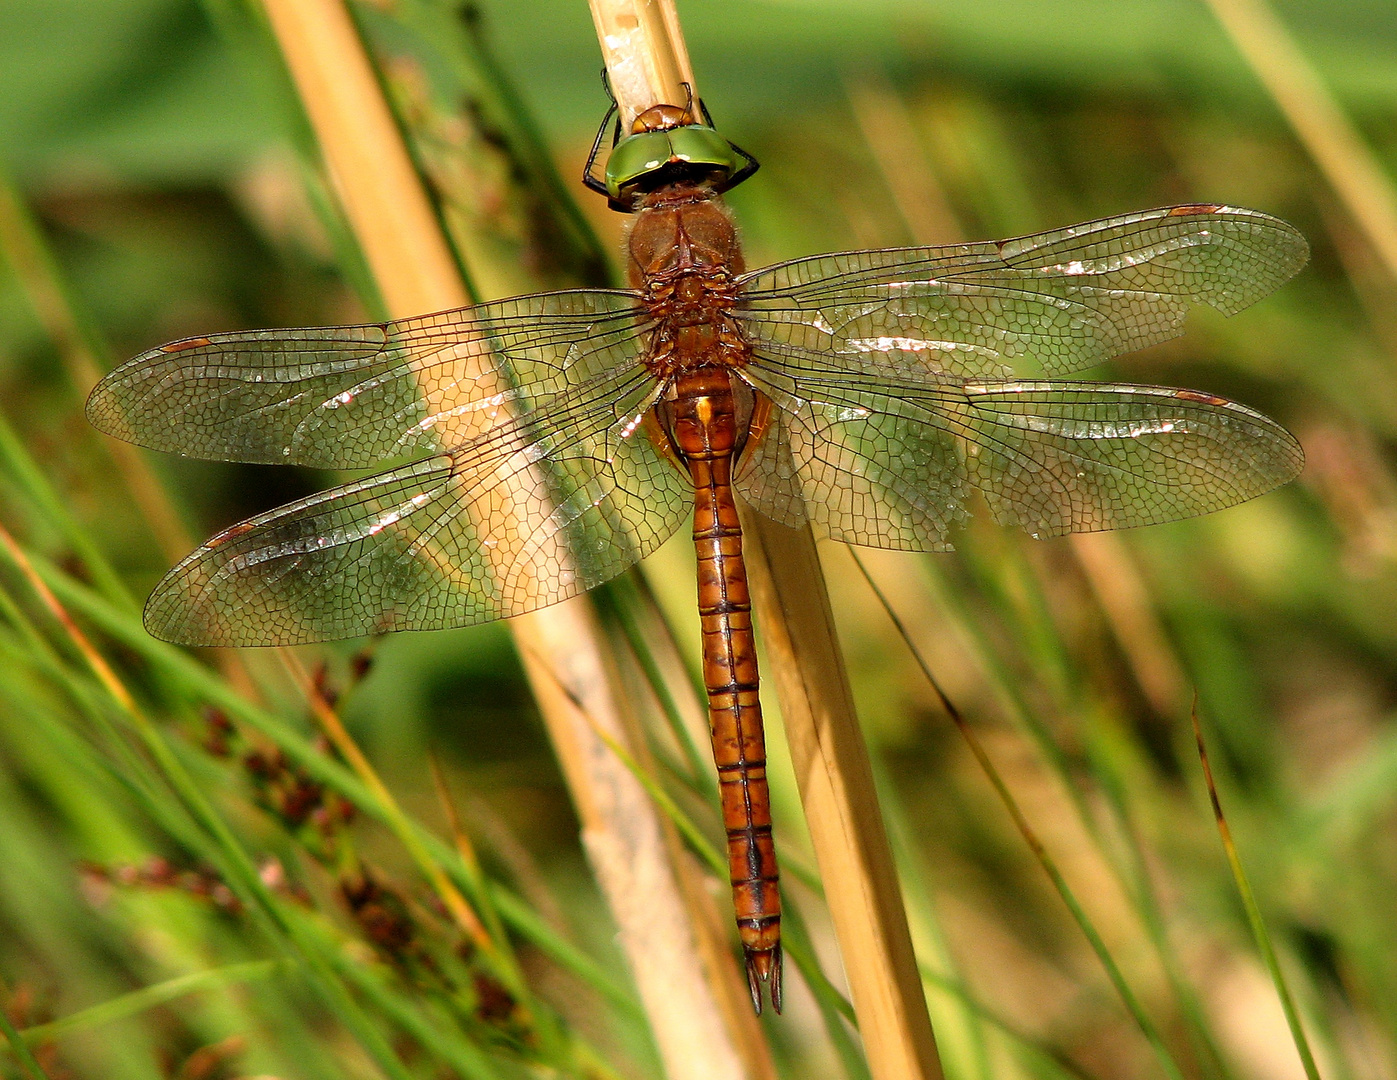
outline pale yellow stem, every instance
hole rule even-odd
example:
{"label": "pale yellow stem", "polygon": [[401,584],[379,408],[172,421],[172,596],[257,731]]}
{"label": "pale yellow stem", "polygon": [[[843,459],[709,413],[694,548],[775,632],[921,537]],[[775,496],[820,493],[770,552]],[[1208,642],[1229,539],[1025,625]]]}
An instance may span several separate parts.
{"label": "pale yellow stem", "polygon": [[[584,844],[614,916],[669,1077],[678,1080],[746,1075],[703,975],[694,932],[657,814],[641,785],[603,744],[584,716],[623,745],[627,740],[595,617],[588,601],[575,599],[510,621],[536,698],[549,729],[582,822]],[[464,305],[469,292],[413,165],[354,26],[341,0],[264,0],[271,22],[310,118],[335,186],[393,316],[405,316]]]}
{"label": "pale yellow stem", "polygon": [[858,721],[813,537],[808,527],[793,529],[750,512],[743,517],[755,607],[778,695],[806,818],[871,1073],[875,1080],[937,1080],[942,1074],[888,838],[876,796],[870,760]]}
{"label": "pale yellow stem", "polygon": [[684,105],[686,98],[685,83],[697,95],[694,78],[673,0],[589,0],[609,80],[618,104],[623,128],[628,129],[636,116],[654,104]]}
{"label": "pale yellow stem", "polygon": [[[887,835],[877,802],[867,750],[856,717],[812,534],[808,528],[788,529],[752,513],[744,516],[757,612],[770,657],[804,805],[871,1072],[875,1080],[936,1079],[941,1071]],[[589,0],[623,120],[659,103],[683,104],[669,78],[695,85],[672,0]]]}

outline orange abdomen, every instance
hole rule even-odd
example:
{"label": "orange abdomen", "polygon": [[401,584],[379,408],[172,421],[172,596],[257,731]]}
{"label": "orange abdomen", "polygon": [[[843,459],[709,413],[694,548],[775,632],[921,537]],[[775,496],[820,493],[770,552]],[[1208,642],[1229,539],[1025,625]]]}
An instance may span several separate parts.
{"label": "orange abdomen", "polygon": [[760,984],[767,981],[774,1009],[781,1009],[780,897],[774,849],[756,654],[740,524],[730,482],[738,433],[729,370],[705,366],[676,376],[670,428],[674,445],[683,458],[695,487],[694,541],[697,557],[699,611],[702,623],[703,668],[714,757],[718,772],[734,903],[754,1006],[761,1012]]}

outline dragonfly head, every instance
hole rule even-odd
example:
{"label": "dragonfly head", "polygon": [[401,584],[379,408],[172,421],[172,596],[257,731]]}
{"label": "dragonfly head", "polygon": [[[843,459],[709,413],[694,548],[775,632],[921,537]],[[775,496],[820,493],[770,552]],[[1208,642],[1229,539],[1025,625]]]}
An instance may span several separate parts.
{"label": "dragonfly head", "polygon": [[630,213],[639,209],[645,195],[665,186],[682,185],[717,195],[734,187],[756,171],[757,161],[715,131],[705,109],[702,124],[697,120],[692,99],[683,106],[658,104],[638,114],[625,137],[618,137],[606,161],[603,181],[596,179],[591,170],[600,147],[601,131],[584,174],[584,184],[607,195],[611,209]]}
{"label": "dragonfly head", "polygon": [[631,134],[636,135],[649,132],[664,131],[697,124],[697,120],[692,111],[692,104],[687,104],[683,107],[671,105],[661,104],[652,107],[637,115],[632,125]]}

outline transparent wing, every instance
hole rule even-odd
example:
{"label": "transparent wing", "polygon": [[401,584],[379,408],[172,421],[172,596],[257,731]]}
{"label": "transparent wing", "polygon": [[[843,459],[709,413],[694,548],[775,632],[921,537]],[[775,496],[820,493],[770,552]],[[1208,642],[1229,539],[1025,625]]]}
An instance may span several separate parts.
{"label": "transparent wing", "polygon": [[611,578],[654,549],[678,527],[692,506],[692,488],[640,431],[640,418],[652,403],[656,385],[642,370],[612,371],[576,390],[572,399],[506,422],[455,450],[321,493],[233,526],[201,546],[163,578],[145,607],[148,631],[167,640],[194,645],[283,645],[406,629],[443,629],[512,616],[565,599]]}
{"label": "transparent wing", "polygon": [[95,388],[87,404],[88,419],[105,433],[152,448],[206,459],[333,468],[363,468],[441,453],[506,423],[523,408],[543,408],[599,372],[636,363],[642,343],[635,295],[620,291],[578,290],[535,295],[380,324],[230,333],[178,341],[144,353],[111,372]]}
{"label": "transparent wing", "polygon": [[1253,210],[1190,204],[1113,217],[1013,240],[952,246],[861,251],[802,259],[752,272],[743,279],[743,330],[756,347],[831,352],[855,364],[870,354],[900,353],[933,373],[955,378],[1002,378],[1016,374],[1060,376],[1180,335],[1188,306],[1202,302],[1230,315],[1261,299],[1299,271],[1309,255],[1305,239],[1287,223]]}
{"label": "transparent wing", "polygon": [[1214,396],[1186,390],[1122,384],[990,380],[938,382],[910,365],[881,362],[853,373],[810,357],[802,365],[766,358],[743,373],[774,404],[772,421],[760,442],[740,461],[736,489],[759,510],[790,525],[808,521],[843,542],[916,550],[947,550],[949,529],[966,516],[970,491],[982,491],[996,518],[1039,537],[1159,523],[1218,510],[1264,493],[1296,476],[1304,461],[1300,446],[1282,427],[1251,409]]}

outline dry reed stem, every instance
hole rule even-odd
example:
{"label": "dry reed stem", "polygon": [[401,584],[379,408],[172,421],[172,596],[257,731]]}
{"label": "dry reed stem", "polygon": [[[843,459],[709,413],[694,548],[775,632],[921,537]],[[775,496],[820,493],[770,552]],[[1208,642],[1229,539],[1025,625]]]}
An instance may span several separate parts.
{"label": "dry reed stem", "polygon": [[673,0],[588,0],[610,83],[617,101],[623,129],[628,130],[636,115],[655,104],[683,104],[687,96],[683,86],[695,87],[693,74]]}
{"label": "dry reed stem", "polygon": [[807,822],[871,1074],[876,1080],[937,1079],[942,1074],[889,843],[877,799],[869,756],[857,719],[814,539],[808,527],[793,529],[751,512],[743,517],[755,605],[777,692]]}
{"label": "dry reed stem", "polygon": [[[808,528],[788,529],[752,513],[743,517],[749,540],[747,560],[754,571],[754,599],[775,677],[803,801],[870,1068],[876,1080],[938,1078],[942,1075],[889,845],[876,798],[870,762],[857,720],[812,534]],[[657,104],[682,104],[685,84],[696,90],[672,0],[589,0],[611,82],[623,120]]]}
{"label": "dry reed stem", "polygon": [[1214,13],[1281,110],[1297,136],[1382,259],[1390,273],[1397,279],[1397,191],[1372,151],[1279,18],[1265,0],[1207,0]]}
{"label": "dry reed stem", "polygon": [[[745,1075],[706,982],[676,872],[669,862],[661,823],[643,788],[591,730],[585,715],[623,745],[627,741],[594,613],[583,598],[510,620],[531,686],[554,743],[583,826],[583,842],[613,914],[670,1080]],[[393,316],[405,316],[460,306],[469,301],[466,285],[411,161],[357,32],[341,0],[265,0],[266,9],[345,209]]]}
{"label": "dry reed stem", "polygon": [[[705,975],[726,1028],[744,1062],[745,1071],[739,1075],[756,1080],[777,1080],[774,1062],[752,1007],[749,989],[733,961],[729,935],[722,921],[714,894],[707,887],[703,869],[689,850],[685,847],[673,818],[667,815],[661,819],[666,845],[679,876],[688,911],[696,931],[696,943]],[[636,730],[628,746],[620,744],[593,724],[593,730],[634,773],[647,777],[656,776],[658,770],[642,733]],[[632,710],[623,706],[623,719],[631,729],[639,723]]]}

